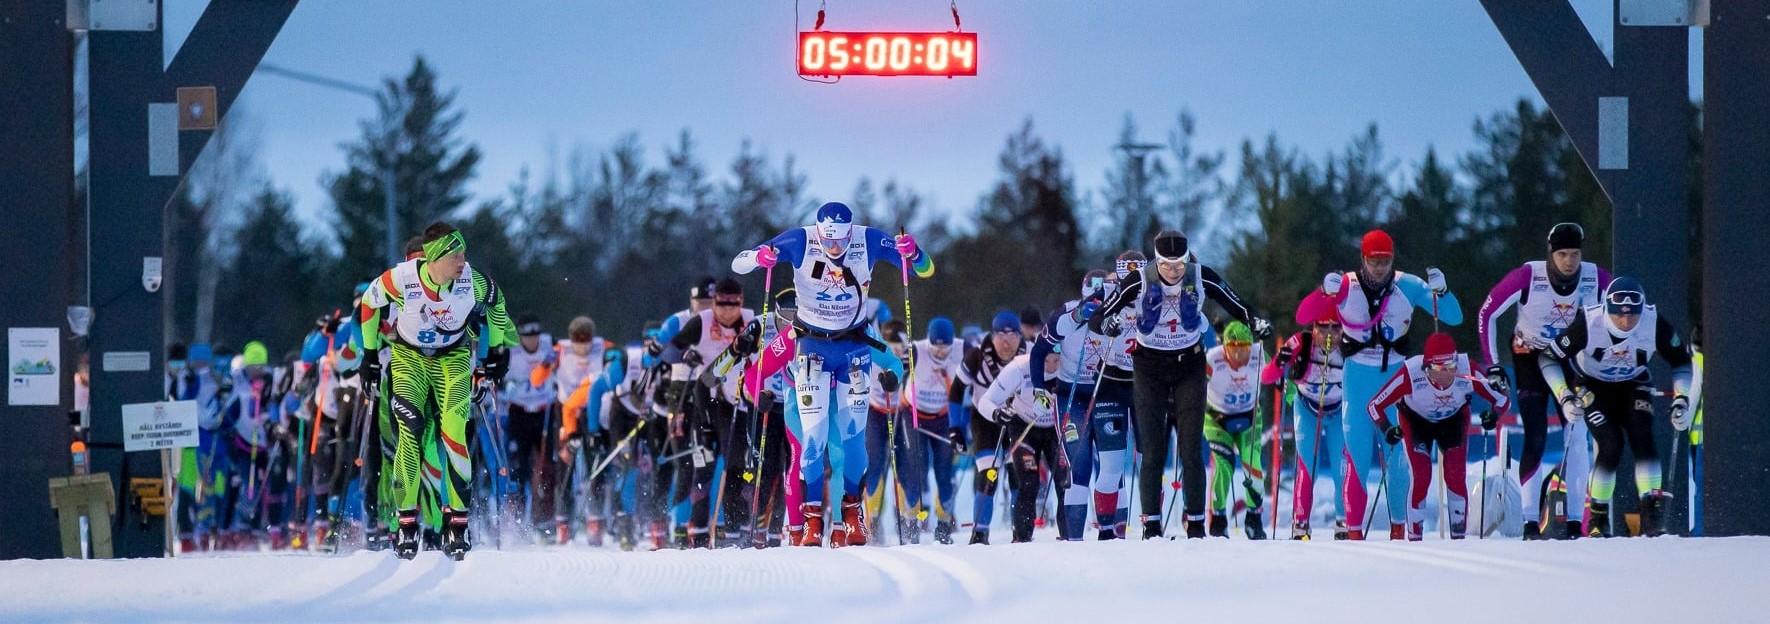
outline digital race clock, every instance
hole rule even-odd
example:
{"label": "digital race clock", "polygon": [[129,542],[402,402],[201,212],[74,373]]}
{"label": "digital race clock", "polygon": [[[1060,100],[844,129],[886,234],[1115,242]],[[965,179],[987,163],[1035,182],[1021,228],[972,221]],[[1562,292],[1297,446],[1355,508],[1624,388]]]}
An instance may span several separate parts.
{"label": "digital race clock", "polygon": [[888,33],[808,31],[799,33],[798,73],[805,76],[977,76],[977,33],[960,32]]}

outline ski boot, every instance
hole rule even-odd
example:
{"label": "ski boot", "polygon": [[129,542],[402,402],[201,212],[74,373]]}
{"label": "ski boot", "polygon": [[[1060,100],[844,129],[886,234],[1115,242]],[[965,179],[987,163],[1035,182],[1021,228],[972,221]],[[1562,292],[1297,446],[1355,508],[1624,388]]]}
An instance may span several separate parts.
{"label": "ski boot", "polygon": [[1186,539],[1202,539],[1206,537],[1207,532],[1206,523],[1203,518],[1187,518],[1185,521]]}
{"label": "ski boot", "polygon": [[461,561],[466,553],[471,547],[468,535],[468,527],[469,523],[468,512],[464,510],[448,510],[444,512],[445,521],[442,533],[442,549],[448,557],[456,561]]}
{"label": "ski boot", "polygon": [[[330,521],[323,516],[315,522],[312,539],[307,542],[307,550],[321,552],[330,552],[330,547],[336,544],[336,532],[332,529]],[[305,533],[297,533],[297,540]],[[292,543],[292,546],[299,549],[300,545]]]}
{"label": "ski boot", "polygon": [[687,524],[677,524],[672,530],[670,543],[670,547],[679,550],[685,549],[689,547],[689,536]]}
{"label": "ski boot", "polygon": [[585,536],[589,545],[593,547],[600,547],[603,545],[605,533],[604,522],[600,517],[593,517],[586,520]]}
{"label": "ski boot", "polygon": [[1268,536],[1265,531],[1260,511],[1256,509],[1250,509],[1245,512],[1244,519],[1244,532],[1249,540],[1266,540]]}
{"label": "ski boot", "polygon": [[572,541],[570,524],[564,519],[556,519],[553,533],[554,537],[554,543],[557,545],[569,545]]}
{"label": "ski boot", "polygon": [[396,556],[401,559],[409,560],[414,558],[419,550],[420,532],[416,510],[400,511],[398,518],[398,522],[392,545]]}
{"label": "ski boot", "polygon": [[989,545],[989,528],[974,528],[968,544],[971,545]]}
{"label": "ski boot", "polygon": [[[1345,541],[1353,539],[1351,536],[1351,532],[1343,520],[1336,520],[1334,526],[1334,540],[1339,541]],[[1359,531],[1359,537],[1356,539],[1363,540],[1362,531]]]}
{"label": "ski boot", "polygon": [[949,520],[941,520],[936,523],[934,531],[934,539],[939,543],[945,545],[951,545],[953,542],[952,536],[955,526],[954,522]]}
{"label": "ski boot", "polygon": [[1142,539],[1149,540],[1163,537],[1163,529],[1159,519],[1154,519],[1146,515],[1143,518],[1143,528]]}
{"label": "ski boot", "polygon": [[822,503],[801,503],[801,509],[805,523],[797,545],[812,547],[821,547],[823,542],[824,520],[824,511]]}
{"label": "ski boot", "polygon": [[1466,520],[1460,521],[1451,521],[1449,525],[1449,531],[1450,539],[1455,540],[1461,540],[1466,538]]}
{"label": "ski boot", "polygon": [[1389,527],[1389,537],[1391,541],[1402,541],[1407,539],[1406,529],[1403,525],[1395,524],[1391,524]]}
{"label": "ski boot", "polygon": [[[1523,541],[1540,541],[1548,538],[1541,533],[1541,526],[1539,521],[1526,521],[1523,527]],[[1571,529],[1573,523],[1569,523]]]}
{"label": "ski boot", "polygon": [[442,547],[442,537],[440,532],[425,526],[421,533],[421,540],[426,550],[440,550]]}
{"label": "ski boot", "polygon": [[804,525],[792,526],[791,525],[786,528],[787,536],[787,544],[793,546],[801,546],[804,539],[805,529]]}
{"label": "ski boot", "polygon": [[386,528],[381,526],[377,523],[369,528],[365,533],[365,549],[369,551],[379,551],[386,550],[389,546],[390,537]]}
{"label": "ski boot", "polygon": [[654,551],[666,548],[668,531],[666,525],[661,521],[654,521],[649,524],[647,532],[647,536]]}
{"label": "ski boot", "polygon": [[1391,541],[1397,541],[1397,531],[1402,532],[1402,539],[1411,542],[1418,542],[1423,540],[1423,521],[1408,522],[1405,526],[1391,525]]}
{"label": "ski boot", "polygon": [[1294,522],[1292,528],[1289,539],[1293,541],[1310,541],[1312,537],[1309,522],[1303,521]]}
{"label": "ski boot", "polygon": [[852,545],[857,546],[867,545],[867,527],[861,507],[863,503],[862,497],[853,495],[845,495],[841,502],[841,523],[835,527],[831,537],[831,548],[839,548]]}
{"label": "ski boot", "polygon": [[1608,502],[1591,501],[1590,506],[1590,523],[1586,528],[1588,537],[1597,538],[1604,538],[1611,537],[1609,512],[1610,506]]}
{"label": "ski boot", "polygon": [[1655,489],[1643,494],[1640,499],[1640,519],[1641,535],[1648,537],[1657,537],[1667,534],[1666,509],[1672,497],[1670,493],[1660,489]]}
{"label": "ski boot", "polygon": [[1565,526],[1565,535],[1560,539],[1567,540],[1574,540],[1584,536],[1581,522],[1577,520],[1569,520]]}
{"label": "ski boot", "polygon": [[1364,531],[1361,529],[1354,529],[1348,528],[1344,538],[1336,537],[1336,541],[1342,539],[1346,541],[1365,541],[1366,537]]}
{"label": "ski boot", "polygon": [[1227,538],[1228,521],[1227,514],[1214,512],[1210,516],[1208,530],[1209,536]]}

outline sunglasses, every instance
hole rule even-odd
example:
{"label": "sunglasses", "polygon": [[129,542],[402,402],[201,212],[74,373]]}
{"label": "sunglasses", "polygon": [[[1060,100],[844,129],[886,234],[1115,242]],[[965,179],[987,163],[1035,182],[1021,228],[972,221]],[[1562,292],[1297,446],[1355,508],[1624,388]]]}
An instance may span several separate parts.
{"label": "sunglasses", "polygon": [[740,300],[736,301],[722,300],[720,301],[716,301],[714,305],[718,307],[736,307],[741,306],[743,302]]}
{"label": "sunglasses", "polygon": [[1456,359],[1447,359],[1442,361],[1426,362],[1425,366],[1429,370],[1435,372],[1444,372],[1456,370]]}

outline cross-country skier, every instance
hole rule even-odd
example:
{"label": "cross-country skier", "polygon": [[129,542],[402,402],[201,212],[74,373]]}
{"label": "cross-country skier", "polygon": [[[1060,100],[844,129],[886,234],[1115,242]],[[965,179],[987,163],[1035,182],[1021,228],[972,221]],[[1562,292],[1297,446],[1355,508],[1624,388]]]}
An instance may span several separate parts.
{"label": "cross-country skier", "polygon": [[1661,460],[1652,434],[1653,386],[1648,364],[1656,353],[1672,368],[1672,397],[1669,416],[1676,431],[1683,432],[1691,426],[1691,349],[1670,321],[1649,304],[1639,280],[1617,276],[1609,285],[1602,304],[1584,307],[1569,326],[1545,351],[1549,358],[1539,358],[1539,368],[1568,418],[1585,418],[1598,447],[1589,489],[1590,507],[1588,533],[1594,537],[1611,535],[1610,511],[1617,470],[1625,442],[1633,455],[1636,486],[1640,495],[1641,531],[1651,537],[1665,533],[1665,514],[1671,495],[1662,489]]}
{"label": "cross-country skier", "polygon": [[929,504],[925,485],[931,470],[935,491],[933,510],[935,521],[934,538],[939,543],[950,544],[957,525],[954,515],[956,480],[954,468],[955,448],[951,441],[953,427],[950,418],[950,389],[959,373],[960,354],[955,347],[955,332],[952,322],[944,317],[933,317],[928,323],[924,339],[912,343],[914,367],[914,396],[905,396],[914,417],[907,432],[909,458],[899,458],[899,479],[906,481],[905,490],[914,488],[916,495],[910,498],[911,513],[915,516],[914,531],[919,535]]}
{"label": "cross-country skier", "polygon": [[[573,480],[579,456],[592,429],[584,420],[585,399],[590,388],[602,374],[606,341],[597,335],[595,321],[587,316],[577,316],[568,325],[567,342],[556,346],[552,376],[561,415],[557,428],[547,435],[554,437],[553,450],[535,478],[544,484],[551,483],[551,503],[542,510],[551,509],[554,521],[552,529],[557,544],[571,543],[573,522],[577,504]],[[593,545],[601,543],[601,520],[600,516],[585,518],[586,540]]]}
{"label": "cross-country skier", "polygon": [[[1058,522],[1059,540],[1082,541],[1087,520],[1089,494],[1108,491],[1097,487],[1090,491],[1097,458],[1101,483],[1111,482],[1110,490],[1116,496],[1117,482],[1122,475],[1125,434],[1123,414],[1108,415],[1097,413],[1091,408],[1098,398],[1097,383],[1103,374],[1106,353],[1113,342],[1108,336],[1088,330],[1088,320],[1097,312],[1107,296],[1109,272],[1094,269],[1083,276],[1079,299],[1070,301],[1051,313],[1030,352],[1031,378],[1038,387],[1051,391],[1058,403],[1060,435],[1070,468],[1070,482],[1057,484],[1061,506]],[[1116,500],[1096,507],[1100,526],[1110,532],[1116,508]],[[1042,383],[1046,376],[1043,364],[1047,354],[1057,353],[1061,364],[1055,372],[1055,383]]]}
{"label": "cross-country skier", "polygon": [[[443,548],[448,555],[459,560],[470,547],[466,533],[472,468],[466,435],[470,410],[473,351],[470,347],[482,322],[486,326],[489,354],[482,365],[493,384],[502,384],[508,360],[508,347],[517,343],[516,331],[506,312],[503,294],[492,281],[467,263],[465,239],[455,227],[438,221],[425,229],[424,259],[407,261],[387,270],[373,282],[358,312],[361,327],[378,327],[383,314],[398,316],[389,366],[392,394],[390,401],[399,424],[399,441],[396,459],[399,517],[395,548],[400,558],[414,558],[418,547],[417,486],[422,436],[439,425],[445,448],[449,508],[444,510]],[[364,332],[365,374],[379,376],[380,334]]]}
{"label": "cross-country skier", "polygon": [[[1069,483],[1068,465],[1055,429],[1057,418],[1057,401],[1049,390],[1040,389],[1034,383],[1028,353],[1014,357],[975,400],[980,416],[988,418],[1003,428],[1010,484],[1014,492],[1011,498],[1013,541],[1019,543],[1031,541],[1041,482],[1041,467],[1050,470],[1056,482]],[[1060,367],[1058,355],[1054,352],[1045,356],[1045,375],[1048,381],[1055,378]]]}
{"label": "cross-country skier", "polygon": [[[1423,354],[1405,359],[1400,369],[1386,381],[1368,405],[1367,415],[1392,447],[1402,442],[1411,467],[1412,480],[1408,498],[1406,540],[1421,541],[1425,514],[1422,507],[1431,485],[1433,449],[1441,455],[1450,539],[1464,539],[1467,524],[1466,437],[1471,415],[1471,400],[1476,394],[1493,406],[1481,416],[1483,429],[1492,430],[1510,403],[1504,391],[1484,378],[1474,376],[1467,354],[1458,353],[1451,335],[1437,331],[1427,338]],[[1392,407],[1399,414],[1399,425],[1385,415]]]}
{"label": "cross-country skier", "polygon": [[506,432],[510,478],[515,486],[512,515],[521,519],[520,524],[526,527],[541,525],[529,512],[551,494],[551,488],[541,486],[535,477],[544,473],[537,467],[549,461],[549,436],[552,422],[557,418],[554,380],[550,372],[557,359],[553,337],[544,332],[539,317],[527,314],[517,322],[518,348],[511,349],[510,367],[504,396],[509,403]]}
{"label": "cross-country skier", "polygon": [[1003,309],[992,320],[990,333],[979,346],[968,349],[961,363],[956,381],[949,390],[949,414],[952,426],[950,439],[958,450],[969,445],[973,454],[976,471],[974,482],[973,529],[969,544],[988,544],[990,526],[994,510],[994,496],[1002,476],[998,455],[1004,442],[1004,429],[989,413],[979,412],[967,415],[966,390],[971,388],[970,407],[975,408],[978,397],[987,390],[1003,368],[1016,356],[1026,352],[1018,314]]}
{"label": "cross-country skier", "polygon": [[[1499,315],[1516,304],[1517,316],[1510,343],[1517,395],[1517,406],[1524,433],[1519,473],[1523,496],[1524,540],[1542,539],[1540,526],[1543,479],[1548,470],[1541,464],[1547,437],[1547,412],[1553,402],[1537,362],[1542,351],[1567,329],[1582,308],[1598,304],[1611,276],[1606,270],[1583,260],[1583,229],[1576,223],[1557,223],[1547,237],[1548,259],[1528,262],[1508,273],[1486,296],[1477,319],[1487,380],[1504,392],[1507,375],[1499,363]],[[1585,421],[1561,414],[1566,445],[1562,479],[1568,484],[1568,492],[1583,498],[1591,468]],[[1571,539],[1582,535],[1580,520],[1569,514],[1564,538]],[[1569,509],[1585,507],[1570,502]]]}
{"label": "cross-country skier", "polygon": [[1210,329],[1202,310],[1208,296],[1234,319],[1249,324],[1255,336],[1263,339],[1270,334],[1269,322],[1255,316],[1218,272],[1198,262],[1183,234],[1164,230],[1153,238],[1156,266],[1134,274],[1104,306],[1092,329],[1099,330],[1101,322],[1132,306],[1138,308],[1137,347],[1134,352],[1136,440],[1143,460],[1138,472],[1145,540],[1163,535],[1160,516],[1163,491],[1162,471],[1170,455],[1169,430],[1178,432],[1187,537],[1205,537],[1205,480],[1203,464],[1204,349],[1200,338]]}
{"label": "cross-country skier", "polygon": [[[759,267],[770,270],[782,256],[793,266],[794,286],[800,297],[797,328],[796,390],[805,437],[800,462],[808,481],[803,513],[807,516],[806,543],[822,543],[811,529],[814,517],[820,530],[824,511],[821,466],[833,431],[838,436],[851,465],[865,467],[864,420],[872,364],[862,305],[872,282],[874,265],[882,261],[901,268],[907,263],[920,278],[932,277],[935,264],[908,233],[893,237],[878,229],[853,225],[852,211],[844,204],[832,202],[819,207],[814,225],[791,229],[733,259],[731,270],[745,275]],[[847,545],[851,539],[865,540],[861,514],[860,469],[845,475],[840,525],[831,538],[833,546]]]}
{"label": "cross-country skier", "polygon": [[1294,421],[1296,463],[1291,540],[1310,540],[1310,516],[1313,509],[1315,476],[1324,456],[1329,467],[1325,471],[1334,483],[1335,539],[1347,539],[1343,486],[1344,435],[1341,418],[1342,387],[1345,361],[1341,347],[1342,327],[1335,302],[1317,289],[1300,302],[1296,314],[1297,323],[1309,329],[1289,336],[1262,375],[1263,384],[1289,387]]}
{"label": "cross-country skier", "polygon": [[[751,545],[758,549],[778,546],[782,543],[780,531],[786,515],[797,513],[795,506],[786,503],[786,489],[799,490],[798,486],[787,486],[784,479],[794,458],[788,438],[787,407],[792,398],[787,382],[784,367],[764,377],[759,362],[752,362],[745,367],[743,396],[760,422],[754,422],[748,433],[747,444],[756,458],[753,462],[760,473],[754,482],[746,485],[743,500],[757,511],[751,531]],[[732,346],[732,355],[744,360],[760,352],[763,345],[770,345],[784,332],[789,332],[797,313],[796,291],[789,287],[772,295],[774,307],[767,314],[757,317]],[[796,481],[797,471],[791,471]]]}
{"label": "cross-country skier", "polygon": [[[734,389],[741,368],[732,367],[721,377],[717,371],[703,370],[725,352],[754,317],[754,311],[743,307],[743,289],[736,279],[728,277],[714,285],[714,306],[688,319],[666,345],[661,360],[672,365],[670,402],[685,392],[693,392],[688,401],[692,406],[685,420],[673,424],[672,431],[684,449],[694,451],[678,461],[677,501],[688,500],[691,506],[687,547],[692,548],[710,546],[714,515],[723,510],[712,509],[715,483],[715,471],[722,455],[728,472],[743,462],[743,451],[728,438],[732,435],[736,409]],[[713,386],[697,382],[704,374],[716,376]],[[730,484],[730,479],[720,479],[720,488]],[[683,474],[692,475],[691,479],[680,479]],[[721,501],[723,507],[731,501]]]}
{"label": "cross-country skier", "polygon": [[1233,476],[1238,463],[1245,472],[1243,500],[1247,507],[1244,520],[1244,530],[1250,540],[1266,539],[1262,518],[1262,491],[1264,476],[1261,460],[1263,421],[1259,389],[1261,385],[1260,372],[1265,358],[1261,344],[1253,341],[1252,331],[1240,321],[1231,321],[1224,327],[1222,344],[1206,352],[1206,368],[1207,372],[1205,438],[1213,453],[1211,514],[1209,534],[1216,537],[1227,537],[1229,502],[1232,498]]}
{"label": "cross-country skier", "polygon": [[[902,381],[895,373],[882,367],[876,367],[868,398],[868,416],[866,430],[868,465],[863,481],[866,499],[866,516],[874,521],[868,525],[875,533],[880,530],[887,490],[895,490],[897,494],[897,521],[900,540],[908,544],[908,500],[921,497],[917,485],[902,478],[909,457],[908,420],[905,415]],[[884,342],[897,358],[907,361],[910,345],[906,326],[900,319],[880,324],[879,333]]]}
{"label": "cross-country skier", "polygon": [[[1382,434],[1374,429],[1371,420],[1361,417],[1375,393],[1400,366],[1409,347],[1406,337],[1416,307],[1424,309],[1446,325],[1459,325],[1463,317],[1457,298],[1448,291],[1442,271],[1429,267],[1426,279],[1393,269],[1394,241],[1383,230],[1370,230],[1360,241],[1361,264],[1357,271],[1329,274],[1324,279],[1322,291],[1336,300],[1343,328],[1343,352],[1347,354],[1344,377],[1342,419],[1348,473],[1354,477],[1344,480],[1350,540],[1364,540],[1366,490],[1364,481],[1370,458],[1378,452]],[[1390,446],[1384,454],[1391,540],[1404,539],[1404,526],[1393,521],[1403,516],[1408,475],[1401,448]]]}

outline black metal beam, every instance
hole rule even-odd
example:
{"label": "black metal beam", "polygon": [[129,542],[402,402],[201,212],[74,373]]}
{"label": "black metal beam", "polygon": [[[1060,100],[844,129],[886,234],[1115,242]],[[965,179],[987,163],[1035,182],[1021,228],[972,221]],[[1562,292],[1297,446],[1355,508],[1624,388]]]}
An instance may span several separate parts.
{"label": "black metal beam", "polygon": [[1715,535],[1770,534],[1770,418],[1765,418],[1761,376],[1770,340],[1763,331],[1765,293],[1770,293],[1770,245],[1765,245],[1764,234],[1770,231],[1770,72],[1770,0],[1728,0],[1712,3],[1711,22],[1704,35],[1704,248],[1703,279],[1706,370],[1705,451],[1708,462],[1703,485],[1706,533]]}
{"label": "black metal beam", "polygon": [[[169,87],[214,86],[217,92],[218,120],[229,110],[299,0],[254,0],[249,2],[211,2],[164,73]],[[212,131],[186,131],[180,145],[181,168],[188,168],[207,143]]]}
{"label": "black metal beam", "polygon": [[[163,524],[157,519],[144,519],[126,504],[128,478],[160,476],[159,457],[143,453],[138,458],[122,453],[121,405],[158,400],[163,395],[164,349],[162,293],[148,293],[142,286],[143,257],[163,257],[164,210],[182,177],[209,139],[210,131],[178,132],[178,175],[149,176],[148,104],[174,102],[177,86],[216,86],[219,118],[223,118],[298,0],[257,0],[210,3],[170,69],[165,68],[162,32],[93,32],[89,52],[91,63],[91,232],[93,251],[90,266],[94,315],[90,346],[93,361],[92,406],[93,469],[111,472],[118,486],[120,515],[114,535],[119,557],[156,557],[165,551]],[[106,353],[148,352],[149,371],[111,371],[103,365]]]}
{"label": "black metal beam", "polygon": [[[1688,326],[1689,258],[1688,162],[1688,35],[1686,27],[1625,26],[1620,23],[1620,1],[1613,3],[1613,64],[1606,59],[1567,0],[1482,0],[1483,6],[1612,203],[1612,271],[1640,279],[1660,312],[1681,326]],[[1632,510],[1635,487],[1632,479],[1619,479],[1615,498],[1621,510]],[[1657,439],[1670,440],[1670,425],[1656,418]],[[1603,107],[1621,105],[1621,111],[1612,108],[1607,119]],[[1667,485],[1682,496],[1681,483]],[[1674,513],[1674,524],[1684,513]]]}
{"label": "black metal beam", "polygon": [[[0,146],[0,195],[0,267],[10,268],[0,283],[0,327],[57,327],[64,339],[70,335],[65,316],[69,300],[66,257],[74,175],[72,40],[64,22],[66,8],[55,2],[0,2],[0,58],[6,62],[0,73]],[[0,495],[7,517],[0,525],[0,559],[60,557],[61,551],[55,513],[50,506],[48,479],[70,473],[68,413],[66,406],[5,406],[0,415]],[[60,400],[71,404],[71,372],[76,365],[65,339],[61,345]]]}

